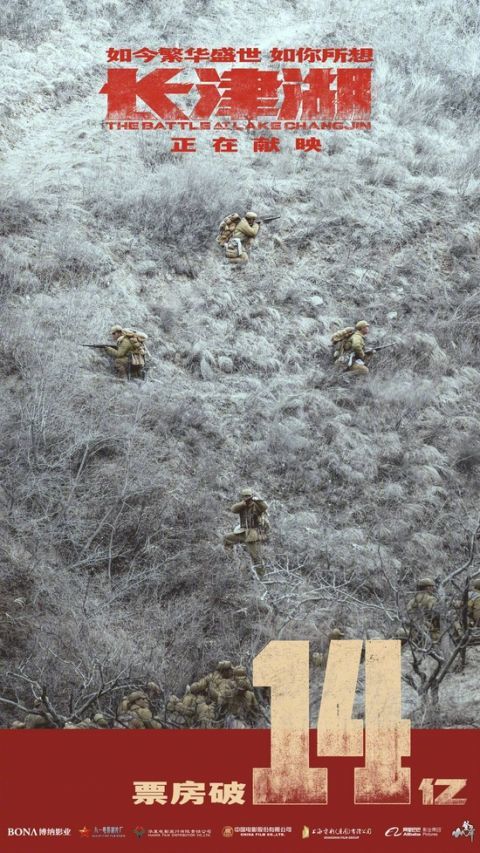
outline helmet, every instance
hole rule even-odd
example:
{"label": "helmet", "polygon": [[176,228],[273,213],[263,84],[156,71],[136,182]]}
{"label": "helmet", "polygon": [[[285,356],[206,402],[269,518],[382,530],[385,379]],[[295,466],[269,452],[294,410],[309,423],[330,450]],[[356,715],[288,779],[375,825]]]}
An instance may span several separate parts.
{"label": "helmet", "polygon": [[421,589],[429,587],[434,587],[435,585],[435,581],[431,578],[427,577],[423,577],[418,580],[417,585],[417,589]]}
{"label": "helmet", "polygon": [[248,488],[243,488],[240,493],[241,497],[253,497],[254,491],[253,493],[253,489],[246,487]]}
{"label": "helmet", "polygon": [[472,587],[477,590],[480,590],[480,578],[477,579],[472,582]]}
{"label": "helmet", "polygon": [[123,331],[123,327],[117,324],[116,324],[112,326],[111,330],[111,334],[112,334]]}
{"label": "helmet", "polygon": [[220,672],[232,669],[232,664],[231,662],[227,660],[223,660],[218,663],[217,667],[217,671],[221,671]]}
{"label": "helmet", "polygon": [[355,324],[355,328],[360,331],[360,330],[365,328],[369,326],[369,324],[368,322],[364,320],[360,320]]}
{"label": "helmet", "polygon": [[338,628],[333,628],[329,635],[329,639],[332,640],[337,639],[341,639],[345,637],[345,634]]}
{"label": "helmet", "polygon": [[255,212],[251,211],[247,211],[245,214],[245,218],[250,219],[255,219],[257,218],[257,214]]}

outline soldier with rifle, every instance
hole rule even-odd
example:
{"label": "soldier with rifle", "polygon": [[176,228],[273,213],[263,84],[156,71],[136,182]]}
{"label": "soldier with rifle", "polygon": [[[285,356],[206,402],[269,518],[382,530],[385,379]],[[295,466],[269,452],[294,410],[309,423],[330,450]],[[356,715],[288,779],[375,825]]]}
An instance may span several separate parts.
{"label": "soldier with rifle", "polygon": [[145,343],[147,336],[140,332],[124,328],[117,324],[110,329],[114,344],[83,344],[82,346],[99,350],[113,358],[114,367],[120,379],[127,380],[133,378],[146,379],[146,372],[145,357],[147,353]]}
{"label": "soldier with rifle", "polygon": [[259,232],[260,224],[276,220],[281,217],[277,216],[278,215],[265,217],[261,221],[255,212],[251,211],[247,211],[242,219],[237,214],[233,214],[225,218],[220,225],[220,233],[217,239],[220,245],[225,246],[225,251],[228,261],[233,264],[243,264],[247,262],[249,257],[246,250],[249,249]]}
{"label": "soldier with rifle", "polygon": [[336,332],[331,339],[332,345],[334,349],[333,355],[336,366],[355,375],[366,375],[370,372],[367,364],[372,355],[379,350],[393,346],[392,344],[368,347],[365,340],[369,332],[370,327],[368,322],[364,320],[359,320],[354,327],[347,327]]}

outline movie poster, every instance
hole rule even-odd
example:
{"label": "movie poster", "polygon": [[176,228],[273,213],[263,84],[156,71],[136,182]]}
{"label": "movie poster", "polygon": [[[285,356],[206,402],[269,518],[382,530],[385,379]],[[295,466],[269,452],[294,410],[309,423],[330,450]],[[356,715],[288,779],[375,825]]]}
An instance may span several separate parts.
{"label": "movie poster", "polygon": [[151,851],[329,851],[331,840],[358,851],[459,851],[478,845],[480,645],[479,358],[479,18],[477,5],[456,0],[247,0],[235,6],[220,0],[9,0],[0,10],[3,61],[1,238],[2,342],[0,707],[1,851],[87,851],[99,847]]}

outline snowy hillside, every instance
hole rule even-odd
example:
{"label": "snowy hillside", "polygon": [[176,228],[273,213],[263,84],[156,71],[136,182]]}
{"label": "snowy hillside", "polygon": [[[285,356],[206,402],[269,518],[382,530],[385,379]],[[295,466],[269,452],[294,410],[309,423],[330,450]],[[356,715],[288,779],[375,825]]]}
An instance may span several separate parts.
{"label": "snowy hillside", "polygon": [[[273,23],[267,0],[245,0],[240,25],[221,0],[79,2],[12,0],[0,13],[3,59],[0,279],[2,299],[1,491],[3,584],[0,632],[5,699],[30,704],[31,679],[47,689],[51,702],[66,715],[70,701],[108,677],[134,685],[156,680],[167,695],[180,692],[224,657],[247,666],[270,639],[308,639],[320,651],[334,625],[352,637],[395,636],[419,575],[441,579],[468,560],[468,543],[480,517],[479,328],[480,187],[478,9],[459,0],[405,0],[404,5],[377,0],[279,0]],[[376,52],[372,133],[324,132],[322,153],[252,154],[244,140],[235,159],[204,150],[192,155],[171,155],[168,135],[104,130],[105,48],[118,44],[240,44],[245,45],[372,44]],[[232,528],[231,506],[241,487],[250,485],[268,501],[272,528],[264,582],[254,578],[247,554],[226,555],[221,536]],[[104,341],[113,322],[145,330],[153,358],[147,382],[122,384],[109,372],[108,361],[79,345]],[[350,381],[332,368],[328,343],[333,330],[362,318],[372,321],[372,341],[395,344],[376,357],[367,380]],[[214,239],[223,214],[250,208],[282,217],[263,228],[245,268],[228,267]],[[480,666],[478,646],[469,650],[464,673],[450,672],[441,689],[437,725],[474,725],[471,688]],[[409,691],[405,705],[418,725],[425,721]],[[8,726],[19,712],[3,703],[2,724]],[[459,597],[451,583],[446,596]]]}

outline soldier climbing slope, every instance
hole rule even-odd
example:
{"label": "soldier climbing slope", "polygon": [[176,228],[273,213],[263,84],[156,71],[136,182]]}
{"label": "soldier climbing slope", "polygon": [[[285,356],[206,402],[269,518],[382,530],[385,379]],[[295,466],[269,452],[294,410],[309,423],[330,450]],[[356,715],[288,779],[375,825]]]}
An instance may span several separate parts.
{"label": "soldier climbing slope", "polygon": [[331,341],[334,348],[333,356],[336,366],[357,375],[365,375],[369,373],[369,370],[365,363],[372,353],[366,352],[365,339],[369,332],[369,324],[364,319],[356,323],[355,327],[347,327],[338,331],[332,336]]}
{"label": "soldier climbing slope", "polygon": [[393,344],[387,344],[379,346],[367,347],[365,340],[369,333],[369,326],[368,322],[364,320],[359,320],[354,327],[346,327],[333,334],[331,338],[331,342],[333,349],[333,357],[336,366],[355,375],[366,375],[370,372],[367,364],[371,356],[379,350],[393,346]]}
{"label": "soldier climbing slope", "polygon": [[263,576],[265,571],[261,545],[268,537],[268,528],[267,511],[268,507],[265,501],[254,495],[252,488],[243,488],[240,494],[240,501],[232,505],[231,511],[239,515],[239,523],[232,533],[225,535],[223,540],[225,549],[231,549],[237,544],[245,545],[259,577]]}

